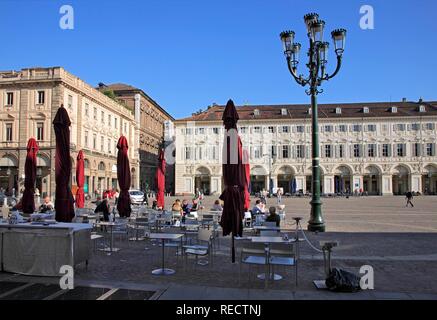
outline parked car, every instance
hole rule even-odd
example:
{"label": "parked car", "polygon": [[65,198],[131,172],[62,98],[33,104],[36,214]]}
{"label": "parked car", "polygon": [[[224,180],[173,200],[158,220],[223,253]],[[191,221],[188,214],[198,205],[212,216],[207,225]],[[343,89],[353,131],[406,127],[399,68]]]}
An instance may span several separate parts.
{"label": "parked car", "polygon": [[144,192],[143,192],[139,190],[129,190],[129,193],[131,201],[132,204],[141,205],[144,201]]}

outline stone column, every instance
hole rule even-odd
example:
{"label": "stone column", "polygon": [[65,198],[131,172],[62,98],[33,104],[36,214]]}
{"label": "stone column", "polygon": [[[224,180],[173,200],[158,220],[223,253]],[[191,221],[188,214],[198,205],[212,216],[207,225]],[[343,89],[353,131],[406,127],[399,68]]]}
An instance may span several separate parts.
{"label": "stone column", "polygon": [[296,180],[296,192],[298,192],[301,188],[305,194],[306,188],[306,176],[296,176],[294,177]]}
{"label": "stone column", "polygon": [[412,174],[408,177],[410,177],[409,185],[410,187],[410,191],[415,192],[422,192],[422,176],[419,174]]}
{"label": "stone column", "polygon": [[334,175],[329,175],[325,174],[323,177],[323,188],[322,193],[327,193],[325,194],[333,193],[335,192],[334,179]]}
{"label": "stone column", "polygon": [[351,190],[353,193],[356,189],[357,190],[363,189],[363,176],[361,175],[353,175],[351,178],[351,184],[352,182]]}

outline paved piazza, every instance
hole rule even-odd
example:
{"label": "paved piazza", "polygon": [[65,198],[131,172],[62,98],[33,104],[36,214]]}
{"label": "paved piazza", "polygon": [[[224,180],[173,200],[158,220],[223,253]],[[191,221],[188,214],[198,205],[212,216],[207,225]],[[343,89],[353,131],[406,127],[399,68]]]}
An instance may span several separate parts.
{"label": "paved piazza", "polygon": [[[123,249],[109,256],[99,251],[95,252],[86,271],[84,266],[79,266],[76,271],[75,285],[113,287],[154,292],[153,299],[344,299],[437,299],[437,197],[431,196],[414,197],[414,208],[405,208],[405,199],[399,196],[377,197],[370,197],[325,198],[323,206],[327,232],[318,234],[307,233],[309,240],[320,249],[319,240],[339,240],[339,247],[334,248],[332,265],[359,274],[360,266],[367,265],[373,266],[375,278],[375,289],[363,291],[354,294],[336,293],[315,289],[312,280],[324,278],[324,266],[322,254],[313,249],[305,242],[301,243],[301,259],[299,265],[299,287],[294,285],[294,269],[279,267],[274,270],[285,277],[281,280],[269,284],[268,291],[264,290],[264,282],[256,278],[257,274],[263,272],[263,268],[243,266],[241,278],[239,282],[239,246],[237,241],[237,263],[232,264],[230,257],[230,237],[220,238],[220,247],[211,266],[194,266],[194,260],[190,260],[185,268],[182,258],[176,257],[174,249],[166,248],[166,266],[177,270],[173,276],[152,276],[151,271],[161,265],[161,247],[148,241],[135,242],[116,239],[116,246]],[[286,198],[282,201],[286,206],[286,227],[291,237],[295,234],[291,216],[302,216],[304,223],[309,217],[309,198]],[[57,283],[57,278],[43,278],[18,276],[0,272],[0,280],[48,282]],[[202,203],[207,209],[216,199],[208,196]],[[175,197],[166,198],[166,206],[170,206]],[[276,198],[268,199],[268,205],[276,205]],[[302,225],[306,230],[306,223]]]}

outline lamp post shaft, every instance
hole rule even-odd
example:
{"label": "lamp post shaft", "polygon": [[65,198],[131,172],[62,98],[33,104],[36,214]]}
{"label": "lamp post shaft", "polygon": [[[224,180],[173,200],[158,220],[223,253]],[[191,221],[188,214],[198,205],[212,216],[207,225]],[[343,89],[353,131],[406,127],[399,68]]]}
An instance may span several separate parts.
{"label": "lamp post shaft", "polygon": [[316,92],[312,91],[311,97],[312,119],[312,189],[311,212],[310,219],[308,223],[308,231],[316,231],[325,232],[325,225],[323,220],[321,207],[322,203],[320,197],[321,185],[320,178],[319,143],[318,115],[317,99]]}

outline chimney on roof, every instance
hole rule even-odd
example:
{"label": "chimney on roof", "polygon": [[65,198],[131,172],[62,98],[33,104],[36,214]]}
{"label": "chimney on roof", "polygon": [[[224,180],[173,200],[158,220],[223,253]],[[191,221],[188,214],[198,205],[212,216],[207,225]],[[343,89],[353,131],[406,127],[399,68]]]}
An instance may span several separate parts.
{"label": "chimney on roof", "polygon": [[402,102],[406,102],[407,100],[404,96],[402,99]]}

